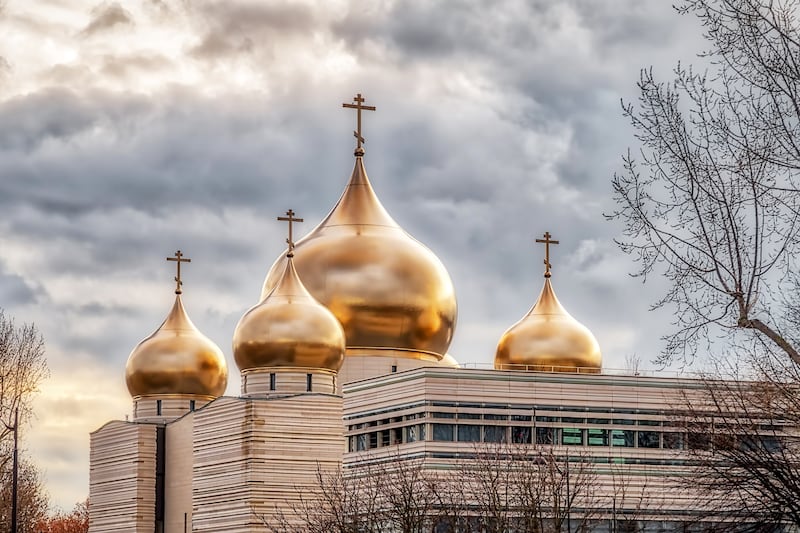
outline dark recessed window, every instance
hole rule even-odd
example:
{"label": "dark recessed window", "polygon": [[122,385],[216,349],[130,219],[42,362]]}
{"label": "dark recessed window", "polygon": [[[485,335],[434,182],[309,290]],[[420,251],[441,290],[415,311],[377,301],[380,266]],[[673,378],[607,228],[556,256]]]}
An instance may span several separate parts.
{"label": "dark recessed window", "polygon": [[196,407],[195,400],[190,400],[189,403],[189,410],[191,411],[195,411],[195,405]]}
{"label": "dark recessed window", "polygon": [[307,392],[311,392],[312,390],[312,374],[307,374],[306,384],[307,390]]}
{"label": "dark recessed window", "polygon": [[392,365],[391,367],[391,371],[392,373],[396,373],[397,371],[397,365]]}
{"label": "dark recessed window", "polygon": [[162,400],[158,400],[156,401],[156,405],[157,415],[159,415],[159,417],[162,413]]}
{"label": "dark recessed window", "polygon": [[276,374],[274,373],[270,373],[270,381],[269,390],[272,391],[276,390]]}

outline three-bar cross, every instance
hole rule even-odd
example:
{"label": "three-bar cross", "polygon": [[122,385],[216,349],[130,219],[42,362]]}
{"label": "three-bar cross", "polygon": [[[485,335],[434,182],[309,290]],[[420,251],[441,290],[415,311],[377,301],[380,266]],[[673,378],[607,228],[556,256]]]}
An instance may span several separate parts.
{"label": "three-bar cross", "polygon": [[357,147],[354,153],[356,156],[360,156],[364,154],[364,150],[362,145],[365,141],[362,135],[361,114],[361,110],[368,110],[373,111],[377,109],[373,106],[368,106],[362,105],[365,100],[359,92],[354,99],[355,104],[342,103],[343,108],[352,108],[357,110],[357,130],[353,132],[357,140]]}
{"label": "three-bar cross", "polygon": [[177,274],[175,278],[176,283],[176,287],[175,294],[181,294],[182,292],[181,285],[182,287],[181,274],[181,262],[191,262],[191,258],[184,258],[182,253],[179,249],[174,255],[174,257],[167,257],[166,260],[171,261],[177,262]]}
{"label": "three-bar cross", "polygon": [[305,221],[301,218],[294,218],[295,212],[291,209],[286,212],[287,216],[283,217],[277,217],[277,220],[282,221],[288,222],[288,237],[286,241],[288,245],[288,250],[287,257],[293,257],[293,250],[295,246],[293,238],[293,222],[301,222]]}
{"label": "three-bar cross", "polygon": [[544,239],[536,239],[536,243],[544,243],[546,250],[546,257],[544,261],[546,268],[544,276],[547,278],[551,277],[551,265],[549,261],[549,248],[550,244],[559,244],[559,241],[555,240],[551,240],[551,235],[548,231],[544,235]]}

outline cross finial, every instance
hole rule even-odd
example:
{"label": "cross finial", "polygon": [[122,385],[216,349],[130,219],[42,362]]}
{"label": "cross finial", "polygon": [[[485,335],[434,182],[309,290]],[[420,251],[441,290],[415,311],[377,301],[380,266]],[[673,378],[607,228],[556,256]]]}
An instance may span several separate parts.
{"label": "cross finial", "polygon": [[277,217],[277,220],[282,221],[288,222],[288,237],[286,241],[288,245],[288,250],[287,257],[293,257],[293,252],[295,245],[293,238],[293,222],[301,222],[305,221],[301,218],[294,218],[295,212],[290,208],[286,213],[287,216],[283,217]]}
{"label": "cross finial", "polygon": [[359,92],[352,101],[356,102],[352,104],[344,103],[341,105],[345,108],[352,108],[357,110],[357,130],[353,132],[357,140],[357,147],[354,153],[357,156],[363,156],[365,152],[362,145],[365,141],[362,135],[361,118],[361,110],[368,110],[373,111],[377,109],[373,106],[368,106],[362,105],[365,100]]}
{"label": "cross finial", "polygon": [[175,278],[176,284],[175,294],[181,294],[182,292],[181,285],[182,287],[181,272],[181,262],[191,262],[191,258],[184,258],[182,253],[179,249],[174,255],[174,257],[167,257],[166,260],[169,261],[173,261],[177,262],[177,274]]}
{"label": "cross finial", "polygon": [[551,235],[549,232],[545,232],[544,239],[536,239],[536,243],[545,243],[546,255],[544,262],[546,269],[544,276],[546,278],[551,277],[551,265],[549,261],[549,250],[550,244],[559,244],[559,241],[555,240],[551,240]]}

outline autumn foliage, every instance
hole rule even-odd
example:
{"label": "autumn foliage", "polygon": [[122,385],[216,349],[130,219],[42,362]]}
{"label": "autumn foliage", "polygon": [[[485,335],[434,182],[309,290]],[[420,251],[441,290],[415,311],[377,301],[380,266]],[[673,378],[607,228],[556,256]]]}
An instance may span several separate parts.
{"label": "autumn foliage", "polygon": [[89,522],[88,501],[76,504],[72,511],[69,513],[60,512],[41,521],[36,527],[36,531],[40,533],[88,533],[89,527]]}

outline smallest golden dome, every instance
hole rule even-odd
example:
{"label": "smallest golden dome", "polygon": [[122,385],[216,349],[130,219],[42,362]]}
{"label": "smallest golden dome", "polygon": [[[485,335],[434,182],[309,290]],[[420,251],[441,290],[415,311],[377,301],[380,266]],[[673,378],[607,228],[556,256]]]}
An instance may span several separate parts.
{"label": "smallest golden dome", "polygon": [[130,354],[126,367],[126,381],[130,394],[134,397],[158,394],[179,394],[217,397],[223,394],[227,385],[227,367],[224,356],[220,348],[197,329],[186,314],[178,289],[173,307],[165,321],[154,333],[139,343]]}
{"label": "smallest golden dome", "polygon": [[237,325],[233,340],[234,358],[241,372],[258,368],[289,367],[338,371],[344,362],[345,352],[345,336],[343,328],[333,313],[313,298],[301,281],[295,268],[293,258],[292,222],[303,220],[294,218],[294,212],[289,210],[286,217],[278,218],[289,222],[289,250],[283,273],[273,288],[262,298],[261,302],[246,312]]}
{"label": "smallest golden dome", "polygon": [[602,357],[598,342],[590,330],[576,320],[562,307],[553,290],[550,279],[549,245],[559,243],[550,239],[550,233],[545,233],[544,238],[535,241],[546,245],[546,257],[544,263],[546,267],[544,285],[537,301],[527,314],[504,333],[498,343],[494,365],[496,369],[510,369],[592,373],[601,371]]}

